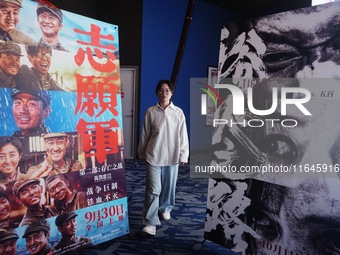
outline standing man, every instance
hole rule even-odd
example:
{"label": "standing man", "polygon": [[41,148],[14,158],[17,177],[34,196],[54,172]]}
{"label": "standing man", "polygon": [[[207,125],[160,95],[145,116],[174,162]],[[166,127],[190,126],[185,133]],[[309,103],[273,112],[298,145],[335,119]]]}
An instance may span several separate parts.
{"label": "standing man", "polygon": [[51,99],[50,94],[46,91],[21,90],[17,89],[12,89],[11,97],[13,100],[13,105],[12,109],[14,118],[16,124],[20,130],[14,132],[12,136],[18,137],[39,136],[43,134],[50,133],[50,130],[44,124],[45,120],[49,115],[51,111],[50,105],[51,103]]}
{"label": "standing man", "polygon": [[19,17],[22,0],[0,0],[0,41],[13,41],[20,44],[29,45],[34,45],[36,42],[31,38],[27,35],[17,30],[16,27],[19,21]]}
{"label": "standing man", "polygon": [[59,41],[59,36],[58,38],[59,33],[63,27],[63,16],[61,10],[55,7],[50,6],[46,5],[38,4],[36,12],[37,14],[37,20],[41,30],[42,36],[39,42],[39,45],[47,45],[52,47],[52,49],[64,51],[69,51],[63,47]]}
{"label": "standing man", "polygon": [[2,42],[0,45],[0,87],[3,87],[14,88],[15,86],[14,76],[17,75],[18,72],[20,68],[20,63],[21,51],[20,47],[16,44],[12,42]]}
{"label": "standing man", "polygon": [[77,210],[86,207],[85,193],[76,191],[76,190],[71,191],[69,182],[64,175],[52,175],[47,177],[45,182],[46,184],[46,189],[49,193],[50,197],[54,199],[54,205],[58,213],[61,214]]}
{"label": "standing man", "polygon": [[[62,252],[62,254],[80,254],[79,251],[84,248],[92,247],[91,239],[87,237],[76,237],[77,224],[76,221],[77,214],[73,212],[70,212],[57,216],[55,223],[58,229],[62,236],[60,240],[53,247],[56,252]],[[65,253],[65,250],[69,250],[70,251]]]}
{"label": "standing man", "polygon": [[49,245],[50,229],[50,224],[44,219],[41,220],[33,223],[27,226],[24,233],[23,238],[27,239],[26,240],[26,247],[30,255],[52,255],[53,251],[52,247]]}
{"label": "standing man", "polygon": [[51,46],[47,45],[37,45],[35,46],[26,46],[26,48],[28,59],[32,66],[30,69],[27,65],[22,65],[18,73],[15,78],[16,84],[17,89],[45,90],[49,90],[64,91],[60,86],[51,76],[49,69],[51,64],[52,50]]}
{"label": "standing man", "polygon": [[79,161],[75,159],[71,159],[65,156],[67,147],[69,143],[68,136],[66,133],[49,133],[44,135],[44,142],[47,156],[43,162],[35,166],[31,166],[28,170],[27,175],[30,178],[37,178],[44,177],[52,175],[63,174],[69,172],[78,171],[82,169],[82,165]]}
{"label": "standing man", "polygon": [[15,232],[4,230],[6,229],[0,229],[0,255],[15,255],[16,253],[17,244],[18,236]]}
{"label": "standing man", "polygon": [[41,203],[42,190],[42,186],[40,185],[40,181],[37,179],[30,179],[28,180],[24,180],[18,181],[14,184],[13,189],[13,193],[15,194],[17,202],[24,205],[27,209],[25,214],[22,220],[19,225],[20,226],[28,225],[35,222],[51,217],[59,215],[54,209],[54,208],[50,206],[46,206]]}
{"label": "standing man", "polygon": [[138,148],[139,157],[146,160],[146,187],[143,211],[143,224],[145,225],[142,230],[142,234],[156,235],[156,225],[161,225],[160,219],[167,220],[171,218],[170,214],[175,205],[176,186],[178,175],[179,165],[188,162],[189,150],[189,144],[187,132],[185,115],[181,109],[173,104],[172,99],[174,91],[174,87],[171,81],[167,80],[160,80],[157,84],[155,91],[159,101],[156,105],[149,107],[144,116],[143,127],[140,142]]}

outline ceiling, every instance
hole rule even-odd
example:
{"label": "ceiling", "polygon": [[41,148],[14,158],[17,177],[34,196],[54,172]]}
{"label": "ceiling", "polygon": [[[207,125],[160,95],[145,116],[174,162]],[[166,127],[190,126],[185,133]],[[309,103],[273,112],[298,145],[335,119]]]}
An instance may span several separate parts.
{"label": "ceiling", "polygon": [[296,9],[311,6],[311,0],[201,0],[206,2],[226,9],[232,11],[236,12],[243,15],[247,17],[253,17],[262,16],[275,13]]}

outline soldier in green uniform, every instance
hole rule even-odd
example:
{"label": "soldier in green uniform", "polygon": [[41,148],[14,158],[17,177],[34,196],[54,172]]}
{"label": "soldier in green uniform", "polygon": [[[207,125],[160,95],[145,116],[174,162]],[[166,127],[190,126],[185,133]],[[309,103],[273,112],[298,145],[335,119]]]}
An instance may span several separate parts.
{"label": "soldier in green uniform", "polygon": [[51,206],[45,205],[41,203],[42,191],[42,187],[40,183],[39,179],[30,179],[26,180],[17,181],[14,185],[13,188],[13,193],[15,194],[17,202],[23,204],[27,208],[26,212],[21,221],[19,225],[20,226],[28,225],[35,222],[58,215],[55,209]]}
{"label": "soldier in green uniform", "polygon": [[13,42],[1,42],[0,45],[0,87],[5,88],[11,88],[15,87],[15,84],[14,77],[18,72],[20,68],[20,64],[21,50],[19,46]]}
{"label": "soldier in green uniform", "polygon": [[59,40],[59,33],[63,27],[63,16],[62,12],[59,8],[53,7],[48,5],[38,4],[36,12],[37,14],[37,20],[41,30],[42,36],[39,42],[39,45],[47,45],[52,47],[52,49],[56,50],[65,51],[69,51],[64,47],[63,47]]}
{"label": "soldier in green uniform", "polygon": [[11,206],[7,195],[5,190],[1,185],[0,187],[0,228],[4,229],[8,229],[10,226],[10,218]]}
{"label": "soldier in green uniform", "polygon": [[51,46],[47,45],[36,45],[34,46],[26,46],[26,48],[28,59],[32,66],[31,68],[26,65],[22,65],[18,73],[15,77],[16,87],[20,89],[40,90],[44,90],[65,91],[51,76],[49,69],[51,64],[52,50]]}
{"label": "soldier in green uniform", "polygon": [[80,254],[79,252],[84,248],[92,247],[91,239],[88,237],[76,237],[76,231],[77,227],[76,218],[78,215],[74,212],[70,212],[58,216],[55,221],[57,227],[62,236],[60,240],[55,244],[53,248],[54,248],[56,252],[60,252],[63,254]]}
{"label": "soldier in green uniform", "polygon": [[87,206],[86,201],[86,197],[84,192],[79,192],[75,190],[71,190],[69,182],[64,175],[52,175],[47,177],[45,181],[46,189],[49,193],[50,197],[54,199],[54,205],[58,213],[61,214],[77,210],[83,208]]}
{"label": "soldier in green uniform", "polygon": [[43,134],[50,133],[50,129],[45,126],[45,120],[49,115],[51,111],[51,97],[48,91],[34,91],[26,89],[12,89],[11,96],[13,100],[13,105],[12,109],[14,118],[16,124],[20,130],[14,132],[12,135],[16,137],[40,136]]}
{"label": "soldier in green uniform", "polygon": [[24,233],[23,238],[27,239],[26,240],[26,247],[30,255],[50,255],[53,253],[53,249],[50,245],[49,243],[50,231],[50,224],[44,219],[41,220],[33,223],[27,226]]}
{"label": "soldier in green uniform", "polygon": [[20,31],[16,29],[16,26],[19,22],[20,11],[22,0],[0,0],[0,41],[13,41],[20,44],[30,45],[34,45],[36,42],[32,38]]}
{"label": "soldier in green uniform", "polygon": [[0,255],[15,255],[16,253],[17,244],[18,236],[15,232],[10,230],[0,229]]}
{"label": "soldier in green uniform", "polygon": [[30,178],[37,178],[44,177],[52,175],[62,174],[75,171],[82,169],[82,164],[78,160],[69,158],[65,155],[68,144],[69,144],[68,135],[65,133],[59,132],[61,133],[48,133],[43,136],[47,156],[43,162],[35,166],[31,166],[28,170],[26,175]]}

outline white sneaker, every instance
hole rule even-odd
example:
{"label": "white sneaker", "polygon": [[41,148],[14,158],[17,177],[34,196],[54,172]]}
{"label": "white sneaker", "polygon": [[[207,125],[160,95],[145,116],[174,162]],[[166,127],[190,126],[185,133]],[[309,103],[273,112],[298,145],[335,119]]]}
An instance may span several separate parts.
{"label": "white sneaker", "polygon": [[162,219],[166,220],[170,220],[171,217],[170,212],[163,212],[165,213],[161,213],[161,215]]}
{"label": "white sneaker", "polygon": [[146,227],[145,225],[141,231],[142,232],[144,232],[150,235],[156,235],[156,226],[152,225],[146,225]]}

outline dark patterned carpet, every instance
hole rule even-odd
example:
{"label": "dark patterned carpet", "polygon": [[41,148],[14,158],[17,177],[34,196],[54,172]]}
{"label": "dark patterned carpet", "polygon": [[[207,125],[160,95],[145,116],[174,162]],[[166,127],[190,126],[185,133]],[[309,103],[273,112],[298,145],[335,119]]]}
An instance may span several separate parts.
{"label": "dark patterned carpet", "polygon": [[157,235],[153,237],[138,237],[138,233],[142,227],[142,211],[145,187],[145,166],[144,161],[136,160],[126,160],[126,179],[128,199],[129,213],[130,235],[121,237],[96,246],[90,250],[84,251],[85,255],[94,254],[102,255],[117,254],[126,254],[130,255],[134,254],[163,255],[190,254],[229,255],[236,254],[219,245],[209,241],[203,241],[206,205],[208,181],[207,179],[198,179],[190,178],[189,167],[188,165],[180,167],[179,177],[177,187],[176,205],[171,214],[172,219],[162,222],[162,226],[157,226]]}

